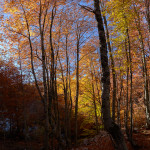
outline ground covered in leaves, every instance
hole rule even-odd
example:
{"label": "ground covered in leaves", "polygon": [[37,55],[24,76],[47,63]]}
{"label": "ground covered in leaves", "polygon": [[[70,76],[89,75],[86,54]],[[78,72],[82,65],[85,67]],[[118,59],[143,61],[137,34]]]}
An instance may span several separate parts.
{"label": "ground covered in leaves", "polygon": [[[81,139],[78,147],[74,147],[69,150],[114,150],[113,144],[111,139],[109,135],[104,131],[101,131],[99,135],[93,136],[95,137]],[[42,145],[40,142],[36,141],[30,141],[26,144],[25,142],[21,141],[18,140],[20,139],[10,140],[6,139],[4,142],[4,140],[0,140],[0,150],[26,150],[41,150]],[[131,145],[127,140],[126,135],[125,137],[127,142],[128,148],[130,150],[150,150],[150,130],[146,130],[142,129],[143,130],[137,130],[136,133],[133,134],[133,138],[136,145],[137,145],[134,149]]]}
{"label": "ground covered in leaves", "polygon": [[[80,142],[80,146],[76,148],[72,148],[71,150],[115,150],[113,146],[112,140],[111,139],[109,135],[104,131],[103,131],[98,135],[97,135],[92,138],[87,139],[83,139],[81,143]],[[129,150],[150,150],[150,130],[145,130],[141,129],[143,130],[136,130],[136,133],[133,134],[133,138],[134,142],[136,145],[137,146],[133,148],[130,143],[127,139],[127,137],[125,136],[127,144]]]}

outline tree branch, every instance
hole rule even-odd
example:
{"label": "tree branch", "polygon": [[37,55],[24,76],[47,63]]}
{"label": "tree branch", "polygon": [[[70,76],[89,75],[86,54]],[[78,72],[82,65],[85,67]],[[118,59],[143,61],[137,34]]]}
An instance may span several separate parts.
{"label": "tree branch", "polygon": [[91,8],[87,6],[78,4],[80,6],[82,6],[80,7],[90,12],[94,13],[94,10]]}

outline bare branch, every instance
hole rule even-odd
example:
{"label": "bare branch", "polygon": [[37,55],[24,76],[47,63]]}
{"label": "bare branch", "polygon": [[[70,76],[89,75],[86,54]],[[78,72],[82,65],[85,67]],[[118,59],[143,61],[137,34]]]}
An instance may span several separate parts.
{"label": "bare branch", "polygon": [[82,6],[80,7],[90,12],[94,13],[94,10],[91,8],[87,6],[78,4],[80,6]]}

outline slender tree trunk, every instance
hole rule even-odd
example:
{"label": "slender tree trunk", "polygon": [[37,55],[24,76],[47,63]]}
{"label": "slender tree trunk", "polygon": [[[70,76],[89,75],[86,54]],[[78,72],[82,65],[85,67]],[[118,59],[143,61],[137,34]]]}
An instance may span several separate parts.
{"label": "slender tree trunk", "polygon": [[129,97],[129,93],[128,95],[129,91],[129,58],[128,53],[126,39],[125,42],[125,48],[127,63],[127,72],[126,70],[127,74],[126,77],[127,75],[126,82],[126,111],[125,115],[126,113],[125,118],[125,123],[126,133],[129,138],[129,135],[128,122],[128,114],[129,108],[128,110]]}
{"label": "slender tree trunk", "polygon": [[46,69],[46,58],[45,54],[44,39],[44,28],[42,28],[41,18],[42,16],[41,17],[42,13],[41,2],[40,0],[40,7],[39,22],[40,37],[41,43],[42,59],[42,75],[43,79],[44,95],[44,105],[45,121],[45,135],[44,146],[45,150],[48,150],[49,148],[49,122],[48,107],[48,100],[47,85]]}
{"label": "slender tree trunk", "polygon": [[102,17],[99,5],[99,0],[94,0],[94,13],[96,18],[98,30],[100,45],[101,62],[102,70],[102,80],[101,78],[102,84],[102,112],[103,116],[104,124],[105,129],[110,133],[116,145],[118,150],[127,150],[127,147],[122,133],[121,130],[118,125],[113,122],[111,118],[110,111],[110,75],[108,63],[107,48],[105,33],[103,24]]}
{"label": "slender tree trunk", "polygon": [[[95,82],[97,83],[95,83],[96,85],[97,93],[98,95],[97,100],[99,103],[100,107],[102,107],[101,99],[100,92],[100,88],[99,90],[98,86],[101,86],[100,77],[99,75],[101,74],[99,74]],[[94,76],[96,76],[96,74],[94,66],[92,66],[93,68]],[[101,120],[102,125],[103,123],[102,113],[100,118]],[[99,61],[100,63],[100,58]],[[99,84],[98,85],[98,83],[99,83]]]}
{"label": "slender tree trunk", "polygon": [[[57,130],[58,144],[58,150],[62,147],[61,144],[62,143],[61,140],[61,130],[60,117],[59,104],[57,90],[58,90],[57,85],[58,85],[57,82],[57,76],[56,72],[58,63],[57,61],[59,56],[59,49],[61,34],[60,35],[61,31],[61,27],[59,30],[58,45],[56,58],[55,73],[55,94],[56,98],[54,99],[56,99],[57,113]],[[60,19],[60,28],[61,26],[61,17]]]}
{"label": "slender tree trunk", "polygon": [[78,125],[77,120],[78,122],[77,118],[78,120],[78,105],[79,91],[79,36],[77,32],[77,46],[76,59],[77,59],[76,66],[76,94],[75,109],[75,143],[77,146],[78,132]]}
{"label": "slender tree trunk", "polygon": [[[117,122],[120,127],[121,127],[120,113],[120,103],[122,95],[123,85],[123,79],[121,73],[121,69],[120,70],[120,93],[118,99],[117,112]],[[119,66],[121,67],[121,65]]]}
{"label": "slender tree trunk", "polygon": [[94,83],[93,70],[94,70],[93,67],[92,59],[91,57],[91,61],[90,66],[91,70],[92,84],[92,89],[93,99],[94,109],[95,117],[96,131],[98,135],[99,130],[98,125],[98,121],[97,112],[96,99],[95,94]]}
{"label": "slender tree trunk", "polygon": [[71,83],[70,70],[70,64],[69,66],[69,98],[70,102],[69,115],[69,133],[68,134],[71,141],[71,125],[72,111],[72,96]]}
{"label": "slender tree trunk", "polygon": [[55,61],[54,53],[52,33],[52,29],[55,16],[56,12],[56,1],[55,1],[53,6],[52,11],[50,27],[49,37],[50,49],[50,56],[51,60],[50,63],[51,61],[50,65],[51,63],[50,70],[50,89],[49,93],[50,91],[49,104],[49,120],[51,127],[52,131],[51,132],[51,148],[52,150],[54,145],[53,142],[54,144],[53,138],[54,140],[54,135],[57,139],[57,130],[56,132],[57,127],[56,123],[57,117],[57,112],[56,108],[57,110],[56,95],[57,94],[56,91],[58,89],[55,89]]}
{"label": "slender tree trunk", "polygon": [[[58,57],[59,61],[61,70],[62,79],[63,83],[64,95],[64,100],[66,104],[66,91],[65,80],[64,73],[61,61],[59,55]],[[66,121],[67,116],[66,115],[66,108],[67,110],[66,105],[65,103],[65,119],[63,129],[64,127],[65,140],[65,144],[63,141],[63,145],[61,146],[66,147],[67,138],[67,134]]]}
{"label": "slender tree trunk", "polygon": [[67,109],[66,114],[66,124],[67,136],[66,140],[68,148],[69,146],[70,148],[71,142],[71,121],[72,101],[71,92],[70,77],[70,69],[69,62],[68,47],[68,33],[66,36],[66,62],[67,66],[66,71],[67,75],[66,73],[66,93],[67,99],[66,104],[67,102],[66,107],[66,111]]}
{"label": "slender tree trunk", "polygon": [[32,45],[30,32],[29,25],[25,10],[22,4],[21,3],[22,8],[26,23],[26,25],[28,33],[28,38],[30,47],[31,55],[31,67],[33,75],[35,82],[36,87],[43,103],[44,104],[44,108],[45,124],[45,136],[44,145],[44,149],[47,150],[49,149],[49,121],[48,123],[49,119],[48,113],[47,98],[47,94],[46,81],[45,66],[46,68],[45,63],[45,54],[44,49],[43,32],[41,26],[41,4],[40,6],[39,23],[40,31],[41,43],[42,59],[42,65],[43,79],[44,91],[44,95],[43,97],[39,87],[36,76],[34,67],[33,58],[33,47]]}
{"label": "slender tree trunk", "polygon": [[133,81],[132,77],[133,79],[132,74],[133,74],[132,71],[132,59],[131,52],[130,39],[129,34],[128,27],[126,28],[127,40],[129,52],[129,61],[130,75],[130,138],[132,142],[132,138],[133,126],[133,106],[132,95],[133,87],[132,89],[133,85],[133,83],[132,79]]}
{"label": "slender tree trunk", "polygon": [[67,63],[66,70],[66,77],[64,85],[65,83],[64,87],[65,86],[64,90],[65,89],[64,93],[65,101],[65,134],[66,142],[66,146],[70,146],[68,145],[69,143],[68,135],[69,125],[68,127],[69,123],[68,120],[69,122],[69,116],[68,111],[69,113],[68,100],[68,96],[69,98],[68,93],[68,79],[69,69],[68,71],[69,67],[68,52],[68,33],[66,36],[66,50],[65,48],[66,54],[66,65]]}
{"label": "slender tree trunk", "polygon": [[106,17],[103,15],[104,22],[106,31],[106,35],[108,48],[111,62],[111,68],[113,80],[113,90],[112,105],[112,118],[115,123],[115,115],[116,109],[115,111],[116,101],[116,91],[117,93],[116,89],[117,85],[116,87],[116,73],[114,65],[114,61],[112,53],[112,50],[109,37],[109,30],[108,29]]}

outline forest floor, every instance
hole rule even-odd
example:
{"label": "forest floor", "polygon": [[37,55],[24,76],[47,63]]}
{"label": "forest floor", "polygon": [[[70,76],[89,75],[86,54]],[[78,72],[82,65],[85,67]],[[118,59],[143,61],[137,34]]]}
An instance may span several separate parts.
{"label": "forest floor", "polygon": [[[81,138],[79,146],[75,148],[71,148],[71,150],[115,150],[113,146],[112,140],[111,139],[109,135],[104,131],[101,131],[99,135],[93,136],[95,137],[82,139]],[[24,144],[24,141],[20,141],[16,139],[14,140],[7,140],[6,138],[5,142],[2,140],[0,140],[0,150],[40,150],[42,146],[42,144],[36,141],[29,141],[26,146],[25,142]],[[143,130],[139,130],[135,132],[137,133],[133,133],[133,139],[135,143],[137,146],[136,148],[132,148],[131,144],[126,140],[127,142],[128,150],[150,150],[150,130],[146,130],[142,129]],[[24,148],[27,147],[26,149]]]}
{"label": "forest floor", "polygon": [[[81,143],[80,142],[80,146],[76,148],[72,148],[71,150],[115,150],[114,145],[113,147],[113,143],[109,135],[104,131],[103,131],[98,135],[97,135],[92,138],[87,139],[83,139]],[[133,133],[133,140],[136,146],[136,147],[133,148],[130,143],[127,139],[126,135],[125,137],[128,148],[128,150],[150,150],[150,130],[146,130],[142,129],[140,130],[136,130],[136,133]]]}

